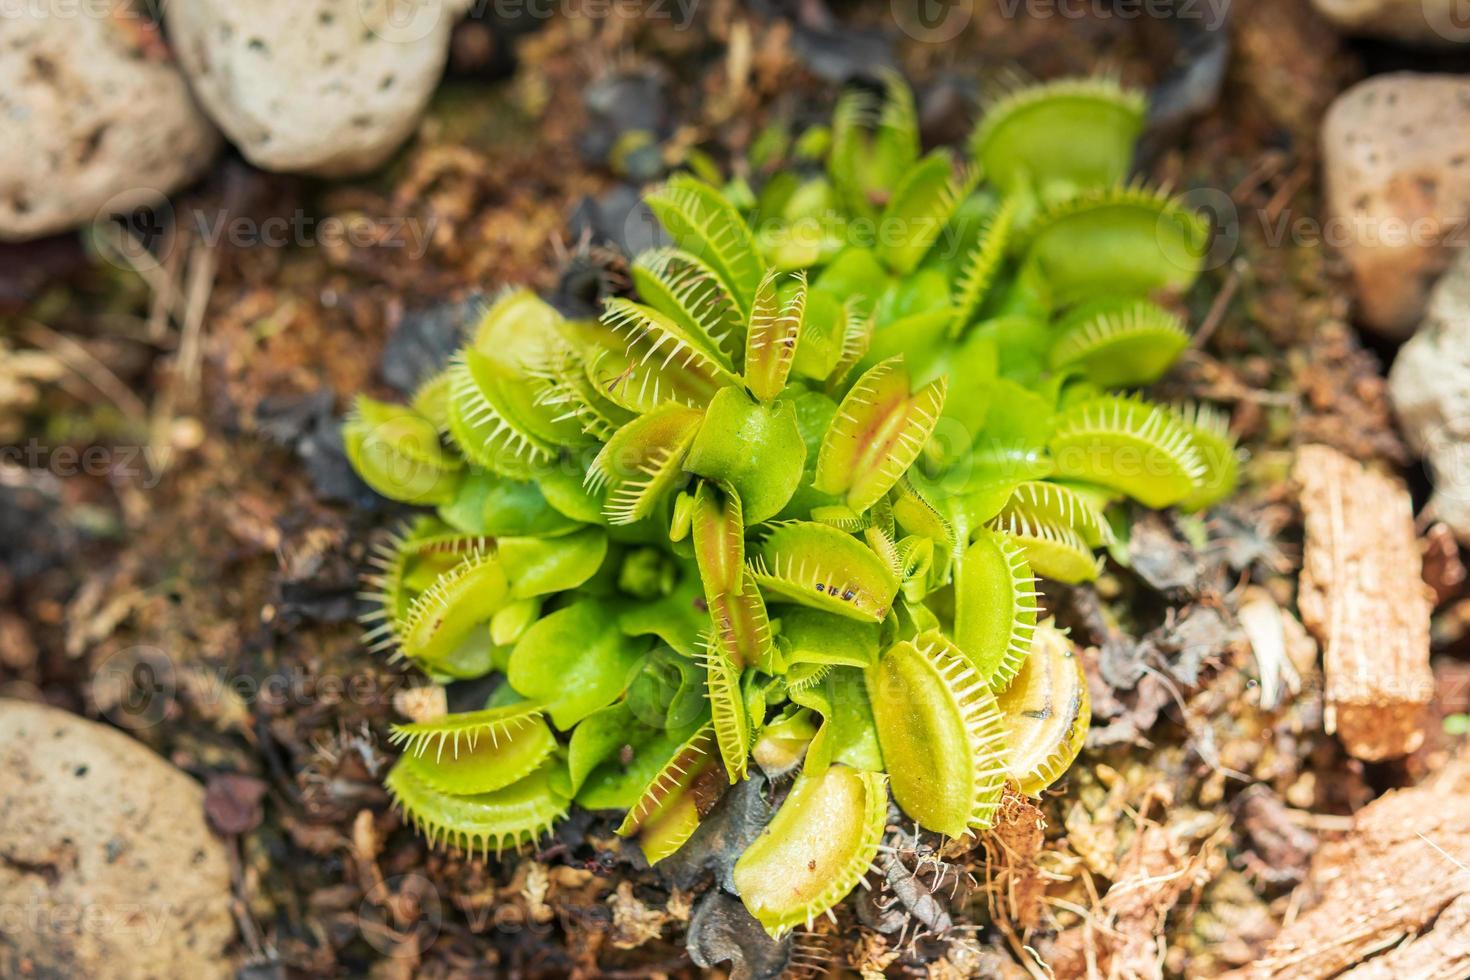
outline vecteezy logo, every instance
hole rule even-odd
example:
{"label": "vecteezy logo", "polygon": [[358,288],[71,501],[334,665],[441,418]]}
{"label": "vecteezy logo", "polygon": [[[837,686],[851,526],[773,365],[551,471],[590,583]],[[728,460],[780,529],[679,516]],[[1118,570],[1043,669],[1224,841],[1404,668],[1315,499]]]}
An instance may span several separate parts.
{"label": "vecteezy logo", "polygon": [[[1225,264],[1235,253],[1239,244],[1240,228],[1238,209],[1229,194],[1216,188],[1201,187],[1185,191],[1175,199],[1177,209],[1169,209],[1160,215],[1157,233],[1159,243],[1167,259],[1181,268],[1215,269]],[[1192,230],[1184,226],[1192,217],[1204,223],[1205,238],[1203,243],[1195,243]],[[1203,256],[1194,250],[1197,244],[1203,244]]]}
{"label": "vecteezy logo", "polygon": [[1463,43],[1470,42],[1470,0],[1421,0],[1421,9],[1426,23],[1433,32],[1448,41],[1455,43]]}
{"label": "vecteezy logo", "polygon": [[439,934],[443,920],[443,907],[438,890],[428,878],[415,872],[384,879],[369,889],[358,909],[359,929],[366,942],[385,956],[415,958],[431,945]]}
{"label": "vecteezy logo", "polygon": [[177,689],[177,678],[172,660],[160,649],[148,646],[136,646],[119,650],[105,657],[98,665],[91,680],[90,693],[93,704],[100,715],[120,727],[135,730],[150,728],[165,719]]}
{"label": "vecteezy logo", "polygon": [[1460,416],[1452,416],[1429,428],[1420,436],[1426,468],[1440,505],[1451,505],[1458,510],[1463,510],[1470,501],[1466,499],[1470,492],[1470,419]]}
{"label": "vecteezy logo", "polygon": [[954,39],[967,27],[973,17],[973,0],[891,0],[890,7],[892,15],[899,29],[915,40],[927,43],[943,43]]}
{"label": "vecteezy logo", "polygon": [[386,41],[398,44],[411,44],[423,40],[440,27],[441,21],[447,16],[442,0],[357,0],[358,15],[363,25],[369,32]]}
{"label": "vecteezy logo", "polygon": [[165,194],[154,188],[138,187],[128,189],[113,195],[96,211],[91,225],[92,237],[103,260],[121,269],[147,271],[157,267],[167,258],[175,243],[175,217],[171,202]]}

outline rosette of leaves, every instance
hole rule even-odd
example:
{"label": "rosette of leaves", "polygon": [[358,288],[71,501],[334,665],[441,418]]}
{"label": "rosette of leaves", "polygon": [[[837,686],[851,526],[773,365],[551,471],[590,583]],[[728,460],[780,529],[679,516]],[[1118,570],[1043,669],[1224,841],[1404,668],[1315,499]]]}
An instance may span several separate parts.
{"label": "rosette of leaves", "polygon": [[387,781],[404,813],[432,840],[487,852],[532,841],[572,805],[625,811],[619,828],[653,864],[683,847],[725,792],[755,765],[790,786],[769,826],[734,865],[734,883],[750,912],[777,935],[831,910],[865,875],[884,832],[890,798],[922,827],[956,837],[988,827],[1007,784],[1036,795],[1061,776],[1080,749],[1088,721],[1087,686],[1071,643],[1043,619],[1038,578],[1078,583],[1095,577],[1127,499],[1149,507],[1205,508],[1229,492],[1235,479],[1234,447],[1219,411],[1151,403],[1136,390],[1162,376],[1189,341],[1173,304],[1198,274],[1206,229],[1168,196],[1126,179],[1144,108],[1140,97],[1107,80],[1062,81],[1014,92],[994,102],[975,131],[967,163],[945,148],[921,154],[911,95],[895,75],[876,89],[853,90],[840,100],[822,173],[776,172],[755,197],[676,175],[646,197],[672,243],[632,258],[628,293],[611,297],[597,320],[567,320],[527,291],[508,292],[489,307],[452,363],[401,407],[361,398],[343,431],[349,455],[366,481],[385,496],[432,508],[382,547],[371,583],[371,639],[443,682],[495,674],[502,680],[483,710],[397,726],[392,737],[406,749]]}

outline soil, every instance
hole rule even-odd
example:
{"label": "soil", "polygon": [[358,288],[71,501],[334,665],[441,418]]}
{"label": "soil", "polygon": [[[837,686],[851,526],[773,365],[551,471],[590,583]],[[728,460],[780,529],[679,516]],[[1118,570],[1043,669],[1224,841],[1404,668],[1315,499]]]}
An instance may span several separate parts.
{"label": "soil", "polygon": [[[1226,30],[1115,15],[1006,19],[1007,5],[976,4],[971,24],[948,44],[925,44],[894,30],[889,3],[707,3],[687,28],[613,4],[529,24],[481,11],[457,35],[453,67],[417,137],[381,172],[367,180],[322,182],[262,174],[229,157],[180,200],[147,255],[120,256],[102,232],[0,250],[0,695],[48,702],[121,727],[206,785],[206,815],[232,851],[242,977],[694,976],[696,956],[740,976],[836,969],[941,976],[1058,976],[1216,976],[1258,961],[1296,907],[1313,858],[1370,799],[1441,767],[1455,747],[1441,720],[1465,709],[1467,591],[1454,547],[1436,552],[1435,656],[1441,692],[1425,744],[1404,760],[1365,765],[1325,733],[1317,649],[1292,616],[1304,531],[1287,479],[1295,446],[1317,442],[1425,485],[1390,423],[1381,350],[1366,349],[1350,323],[1348,279],[1329,252],[1275,235],[1286,220],[1318,214],[1317,122],[1329,101],[1363,72],[1362,51],[1335,37],[1302,0],[1237,0]],[[718,835],[671,878],[617,845],[608,818],[574,814],[539,850],[486,863],[432,851],[392,811],[377,780],[393,757],[385,738],[394,696],[416,678],[366,652],[359,641],[357,584],[373,534],[398,514],[351,476],[336,426],[351,394],[407,388],[478,299],[523,283],[573,309],[624,266],[615,250],[640,167],[674,167],[697,149],[723,166],[740,156],[771,117],[817,122],[829,115],[842,76],[892,59],[916,85],[927,140],[962,140],[982,94],[1007,77],[1112,70],[1176,108],[1150,132],[1143,173],[1234,210],[1234,230],[1187,301],[1199,341],[1160,391],[1226,404],[1249,459],[1241,496],[1206,522],[1140,514],[1127,567],[1114,563],[1096,587],[1051,589],[1049,608],[1086,648],[1095,719],[1087,750],[1039,808],[1017,797],[986,841],[947,845],[896,825],[870,895],[780,949],[748,933],[710,884],[725,858]],[[629,117],[652,118],[660,141],[654,161],[608,152]],[[1281,660],[1253,657],[1246,607],[1284,621]],[[1230,59],[1214,78],[1181,72],[1224,44]],[[130,701],[94,678],[119,674],[149,680]],[[263,239],[270,217],[292,229],[283,248]]]}

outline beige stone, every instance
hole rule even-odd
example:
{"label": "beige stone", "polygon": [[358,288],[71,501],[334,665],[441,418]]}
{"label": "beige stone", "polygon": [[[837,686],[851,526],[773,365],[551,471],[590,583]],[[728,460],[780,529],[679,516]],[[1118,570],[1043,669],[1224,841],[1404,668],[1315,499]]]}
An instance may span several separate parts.
{"label": "beige stone", "polygon": [[1419,321],[1429,289],[1470,233],[1470,77],[1400,73],[1372,77],[1345,92],[1330,107],[1321,130],[1327,217],[1324,239],[1343,254],[1352,270],[1358,299],[1358,317],[1368,326],[1392,336],[1407,336]]}
{"label": "beige stone", "polygon": [[1349,34],[1379,37],[1421,45],[1446,46],[1470,41],[1470,19],[1459,0],[1313,0],[1313,6],[1339,29]]}
{"label": "beige stone", "polygon": [[1470,249],[1466,249],[1435,286],[1423,322],[1413,337],[1400,349],[1389,375],[1389,393],[1401,428],[1409,444],[1427,460],[1435,489],[1428,506],[1429,513],[1449,526],[1462,543],[1470,544]]}
{"label": "beige stone", "polygon": [[264,169],[341,176],[367,172],[384,162],[414,130],[443,72],[452,27],[468,0],[255,0],[245,5],[232,0],[191,0],[165,5],[165,21],[193,90],[207,112],[249,160]]}
{"label": "beige stone", "polygon": [[0,240],[24,240],[61,231],[105,215],[156,201],[194,179],[211,160],[219,144],[218,133],[194,104],[185,82],[152,26],[118,0],[70,4],[18,3],[0,19],[0,215]]}
{"label": "beige stone", "polygon": [[0,976],[66,976],[140,980],[186,977],[196,980],[231,977],[234,972],[226,952],[233,937],[230,872],[225,849],[206,827],[201,786],[127,734],[45,705],[0,698]]}

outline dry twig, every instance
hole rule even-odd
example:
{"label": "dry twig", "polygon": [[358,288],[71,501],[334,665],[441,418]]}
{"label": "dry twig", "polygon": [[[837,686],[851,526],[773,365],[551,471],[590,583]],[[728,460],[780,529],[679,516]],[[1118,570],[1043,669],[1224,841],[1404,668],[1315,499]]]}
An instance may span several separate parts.
{"label": "dry twig", "polygon": [[1293,474],[1300,487],[1306,534],[1299,603],[1303,621],[1324,646],[1325,702],[1324,721],[1327,732],[1336,732],[1349,752],[1360,759],[1377,760],[1404,755],[1422,744],[1424,712],[1434,691],[1429,663],[1430,604],[1421,575],[1421,557],[1409,495],[1400,482],[1370,471],[1336,450],[1319,444],[1301,447]]}

